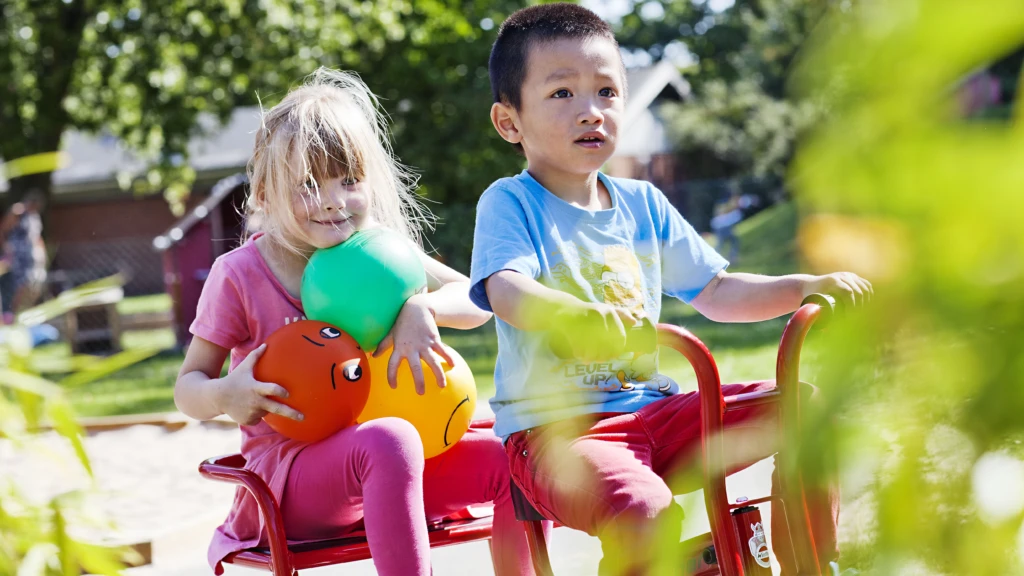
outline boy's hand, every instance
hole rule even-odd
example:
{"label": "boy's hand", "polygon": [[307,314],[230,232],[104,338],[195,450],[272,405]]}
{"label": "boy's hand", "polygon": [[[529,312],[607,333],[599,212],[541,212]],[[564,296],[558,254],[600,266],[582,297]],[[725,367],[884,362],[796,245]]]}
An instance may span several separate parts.
{"label": "boy's hand", "polygon": [[408,299],[400,312],[390,333],[381,342],[373,354],[374,358],[383,355],[389,348],[394,347],[389,360],[387,378],[391,388],[398,388],[397,372],[403,359],[408,362],[413,378],[417,394],[425,394],[425,383],[421,360],[426,363],[434,375],[438,387],[442,388],[447,385],[444,371],[439,360],[443,359],[450,366],[455,365],[451,355],[442,343],[434,317],[425,299],[426,294],[416,294]]}
{"label": "boy's hand", "polygon": [[283,399],[288,397],[288,391],[280,385],[256,380],[253,374],[254,367],[266,348],[266,343],[254,350],[232,371],[225,377],[215,382],[219,389],[216,395],[216,404],[219,410],[241,425],[256,425],[267,413],[274,413],[295,420],[302,420],[303,416],[300,412],[271,398],[275,397]]}
{"label": "boy's hand", "polygon": [[871,298],[873,291],[871,283],[852,272],[839,272],[815,277],[804,285],[803,295],[805,299],[809,294],[820,293],[831,295],[843,304],[856,305],[861,305]]}
{"label": "boy's hand", "polygon": [[[640,318],[629,310],[614,307],[606,304],[583,303],[577,307],[565,308],[557,313],[552,322],[553,341],[551,346],[570,349],[572,357],[588,362],[607,360],[621,355],[625,349],[627,341],[627,330],[640,323]],[[554,351],[559,354],[559,350]]]}

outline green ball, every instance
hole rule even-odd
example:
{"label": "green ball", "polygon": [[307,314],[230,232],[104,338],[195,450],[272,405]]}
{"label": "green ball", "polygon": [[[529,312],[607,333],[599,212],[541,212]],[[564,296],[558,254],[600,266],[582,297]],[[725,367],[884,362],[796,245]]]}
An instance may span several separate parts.
{"label": "green ball", "polygon": [[416,250],[404,236],[386,229],[377,228],[355,232],[347,241],[330,248],[317,250],[309,260],[302,278],[301,297],[306,318],[332,324],[353,337],[365,351],[373,351],[391,329],[406,300],[426,287],[426,274]]}

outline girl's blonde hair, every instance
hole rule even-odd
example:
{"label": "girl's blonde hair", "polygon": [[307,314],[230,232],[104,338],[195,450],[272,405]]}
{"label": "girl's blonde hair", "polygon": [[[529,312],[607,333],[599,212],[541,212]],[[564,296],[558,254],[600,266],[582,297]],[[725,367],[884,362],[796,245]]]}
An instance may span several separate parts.
{"label": "girl's blonde hair", "polygon": [[262,114],[261,125],[256,135],[254,153],[247,167],[250,183],[250,192],[246,202],[249,232],[261,231],[292,251],[301,252],[290,238],[300,237],[301,230],[292,209],[293,196],[304,182],[310,182],[309,201],[320,202],[319,183],[332,178],[352,178],[365,184],[369,198],[368,216],[379,225],[396,231],[421,245],[421,226],[432,226],[433,218],[414,192],[418,177],[395,158],[388,138],[387,118],[376,97],[355,73],[320,68],[306,78],[302,86],[291,90],[279,104]]}

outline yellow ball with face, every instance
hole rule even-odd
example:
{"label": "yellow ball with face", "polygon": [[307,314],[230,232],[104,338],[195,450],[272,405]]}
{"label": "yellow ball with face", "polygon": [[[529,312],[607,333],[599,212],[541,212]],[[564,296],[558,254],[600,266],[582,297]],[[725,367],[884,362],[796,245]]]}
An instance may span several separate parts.
{"label": "yellow ball with face", "polygon": [[451,366],[439,358],[446,377],[446,387],[438,388],[433,372],[422,362],[426,393],[418,396],[408,363],[404,360],[398,370],[398,387],[392,390],[387,379],[387,367],[393,348],[376,359],[369,355],[371,380],[370,391],[365,407],[357,419],[359,423],[383,417],[398,417],[410,422],[420,434],[426,458],[434,457],[446,451],[460,439],[469,428],[475,409],[477,396],[474,378],[465,360],[449,347],[455,365]]}

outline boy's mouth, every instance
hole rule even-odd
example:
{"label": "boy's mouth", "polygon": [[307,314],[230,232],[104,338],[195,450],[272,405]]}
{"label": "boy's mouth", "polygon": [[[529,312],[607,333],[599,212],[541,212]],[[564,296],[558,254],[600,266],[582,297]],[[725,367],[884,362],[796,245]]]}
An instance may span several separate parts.
{"label": "boy's mouth", "polygon": [[582,146],[582,147],[596,149],[601,148],[605,142],[605,136],[598,132],[589,132],[575,140],[575,144]]}

